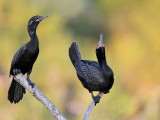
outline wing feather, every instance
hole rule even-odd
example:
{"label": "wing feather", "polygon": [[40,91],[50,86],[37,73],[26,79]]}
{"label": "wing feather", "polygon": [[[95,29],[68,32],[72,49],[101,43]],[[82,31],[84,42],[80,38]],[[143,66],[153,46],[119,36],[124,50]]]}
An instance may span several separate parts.
{"label": "wing feather", "polygon": [[11,76],[13,68],[19,63],[20,63],[20,62],[25,54],[25,53],[27,49],[27,44],[23,45],[21,48],[20,47],[14,55],[11,63],[10,74]]}
{"label": "wing feather", "polygon": [[91,84],[96,84],[103,83],[104,80],[103,73],[100,67],[99,66],[98,62],[94,61],[87,61],[81,60],[83,61],[78,64],[76,64],[76,68],[75,66],[78,75],[83,78],[83,81],[84,79],[86,83]]}

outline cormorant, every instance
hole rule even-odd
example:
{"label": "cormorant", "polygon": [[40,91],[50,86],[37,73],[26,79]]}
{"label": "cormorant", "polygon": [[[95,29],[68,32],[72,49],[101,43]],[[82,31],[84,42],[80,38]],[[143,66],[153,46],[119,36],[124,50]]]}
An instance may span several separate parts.
{"label": "cormorant", "polygon": [[[46,16],[34,16],[29,20],[27,29],[30,37],[30,41],[24,45],[19,49],[17,51],[13,57],[11,64],[10,73],[9,77],[10,75],[14,76],[20,73],[24,74],[27,73],[27,79],[29,83],[33,88],[35,84],[32,82],[31,81],[29,77],[31,73],[33,65],[36,60],[39,53],[39,43],[38,38],[36,34],[36,30],[38,25],[44,18],[48,17],[48,15]],[[14,80],[14,78],[13,76],[12,82],[9,89],[8,94],[8,100],[12,103],[17,103],[23,98],[23,94],[25,94],[25,88],[19,84],[19,83]]]}
{"label": "cormorant", "polygon": [[104,93],[104,94],[108,93],[110,89],[111,89],[114,82],[114,75],[112,69],[107,65],[105,53],[105,47],[103,43],[103,36],[101,33],[100,38],[100,39],[97,45],[96,50],[96,54],[98,61],[82,60],[81,57],[78,47],[78,45],[74,41],[71,45],[69,49],[69,55],[70,59],[76,70],[77,74],[78,77],[81,82],[86,89],[88,89],[91,94],[92,97],[95,103],[95,105],[99,102],[100,98],[100,96],[95,96],[93,95],[93,91],[99,91]]}

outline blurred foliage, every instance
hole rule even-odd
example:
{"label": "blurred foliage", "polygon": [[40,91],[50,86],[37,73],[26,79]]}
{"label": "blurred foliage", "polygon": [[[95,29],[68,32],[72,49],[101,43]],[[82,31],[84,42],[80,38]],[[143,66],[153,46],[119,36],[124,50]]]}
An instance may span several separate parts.
{"label": "blurred foliage", "polygon": [[45,15],[50,14],[50,17],[41,22],[37,29],[40,45],[40,53],[32,71],[31,80],[35,82],[37,87],[50,99],[69,120],[81,120],[87,107],[92,100],[90,95],[87,90],[83,88],[76,75],[75,70],[70,61],[68,55],[68,49],[72,41],[76,41],[78,43],[82,58],[85,59],[96,60],[95,51],[96,45],[98,41],[100,32],[104,34],[104,41],[106,48],[106,53],[107,61],[115,73],[115,83],[109,94],[105,95],[93,110],[90,116],[91,120],[160,120],[160,78],[159,74],[160,62],[160,35],[159,37],[160,29],[160,0],[136,0],[132,1],[128,0],[98,0],[100,1],[92,0],[68,0],[25,0],[21,1],[17,0],[0,0],[0,35],[1,39],[0,46],[0,116],[1,120],[26,120],[30,119],[35,120],[49,120],[53,119],[52,117],[46,108],[27,92],[22,101],[16,105],[10,104],[7,98],[8,89],[10,85],[11,81],[8,76],[12,58],[17,49],[29,40],[27,29],[28,20],[35,15]]}

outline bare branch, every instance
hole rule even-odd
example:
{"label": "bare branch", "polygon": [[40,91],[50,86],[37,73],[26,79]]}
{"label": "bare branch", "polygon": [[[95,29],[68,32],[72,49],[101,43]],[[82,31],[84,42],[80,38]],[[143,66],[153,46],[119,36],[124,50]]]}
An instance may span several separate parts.
{"label": "bare branch", "polygon": [[38,100],[46,107],[57,120],[66,120],[62,114],[61,113],[51,101],[41,92],[40,91],[38,88],[34,87],[32,88],[29,84],[27,80],[22,74],[19,74],[17,75],[13,78],[25,88]]}
{"label": "bare branch", "polygon": [[[94,100],[93,100],[88,107],[84,116],[83,120],[88,120],[90,114],[92,110],[95,105],[95,104]],[[99,97],[100,95],[101,99],[104,94],[103,92],[99,92],[98,95]]]}

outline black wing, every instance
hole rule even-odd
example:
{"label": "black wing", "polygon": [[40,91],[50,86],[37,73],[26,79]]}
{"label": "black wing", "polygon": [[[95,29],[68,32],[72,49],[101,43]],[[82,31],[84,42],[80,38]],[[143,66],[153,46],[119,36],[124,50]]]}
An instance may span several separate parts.
{"label": "black wing", "polygon": [[99,69],[100,67],[98,62],[97,61],[85,60],[81,60],[83,63],[93,66]]}
{"label": "black wing", "polygon": [[24,45],[19,49],[18,50],[14,55],[11,63],[10,74],[11,75],[12,75],[12,71],[17,64],[20,63],[20,62],[25,54],[25,53],[27,49],[27,44]]}
{"label": "black wing", "polygon": [[102,82],[103,82],[104,78],[103,77],[103,73],[100,67],[99,68],[99,63],[95,61],[83,60],[81,60],[80,51],[79,53],[78,44],[77,46],[76,42],[73,42],[70,47],[69,50],[69,55],[70,59],[72,62],[77,72],[78,76],[80,80],[88,83],[89,84],[98,84]]}
{"label": "black wing", "polygon": [[76,42],[72,42],[72,43],[69,49],[69,56],[71,61],[73,65],[77,62],[79,62],[81,59],[81,57],[78,46]]}
{"label": "black wing", "polygon": [[99,66],[98,62],[94,61],[90,61],[82,60],[82,62],[78,64],[75,64],[75,66],[78,76],[79,76],[84,79],[86,83],[91,84],[96,84],[103,83],[104,81],[103,72]]}

